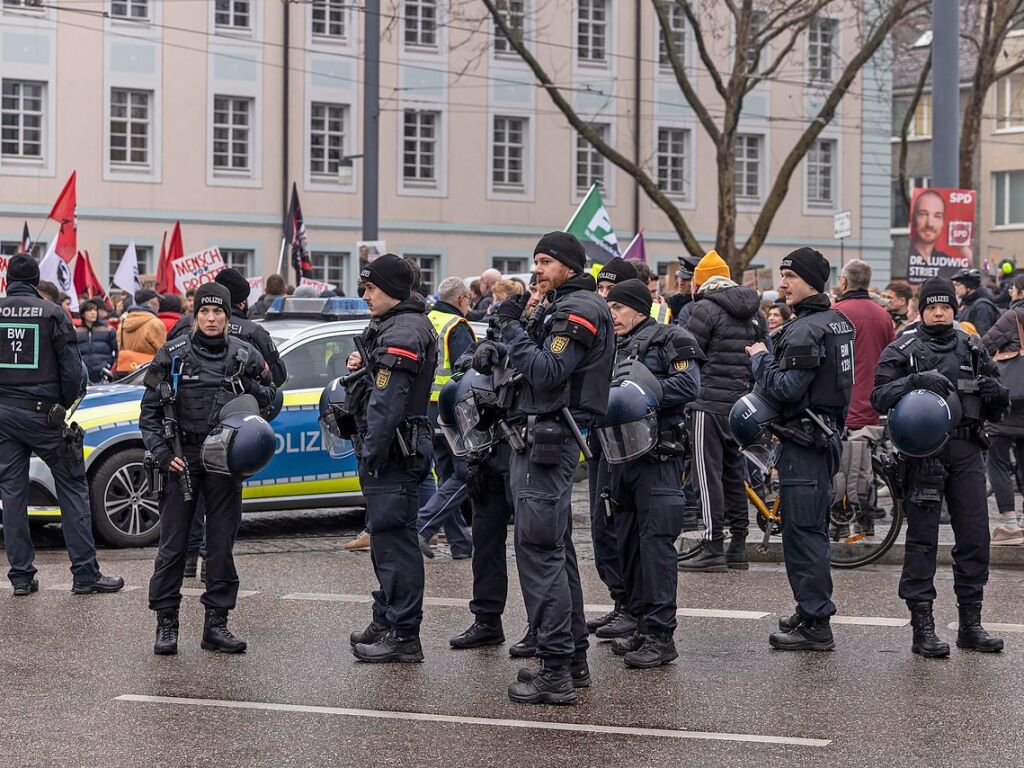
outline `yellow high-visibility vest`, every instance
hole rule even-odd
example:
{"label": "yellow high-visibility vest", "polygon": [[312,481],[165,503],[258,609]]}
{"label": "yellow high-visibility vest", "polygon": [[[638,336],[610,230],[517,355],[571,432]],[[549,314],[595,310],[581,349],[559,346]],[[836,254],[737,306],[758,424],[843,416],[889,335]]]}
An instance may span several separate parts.
{"label": "yellow high-visibility vest", "polygon": [[660,324],[668,325],[671,321],[671,310],[667,304],[662,304],[658,302],[654,302],[651,309],[650,316]]}
{"label": "yellow high-visibility vest", "polygon": [[448,341],[451,333],[460,323],[465,324],[475,340],[475,334],[465,317],[438,310],[431,310],[428,314],[428,318],[432,324],[439,338],[439,346],[437,358],[437,365],[431,391],[430,402],[438,403],[440,390],[452,377],[453,362],[451,358]]}

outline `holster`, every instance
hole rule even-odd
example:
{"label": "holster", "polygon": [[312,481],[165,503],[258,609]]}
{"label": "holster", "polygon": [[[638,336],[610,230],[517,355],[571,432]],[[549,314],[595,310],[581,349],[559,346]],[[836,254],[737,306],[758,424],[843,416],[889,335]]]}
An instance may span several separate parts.
{"label": "holster", "polygon": [[158,499],[162,493],[166,480],[166,474],[160,467],[153,454],[147,451],[144,455],[143,463],[143,467],[148,486],[148,498],[153,499]]}
{"label": "holster", "polygon": [[940,460],[934,456],[920,459],[914,459],[909,472],[910,487],[910,501],[922,506],[941,503],[945,483],[948,473],[946,468]]}
{"label": "holster", "polygon": [[540,466],[557,466],[561,463],[563,446],[566,435],[566,429],[561,423],[554,421],[542,421],[530,425],[528,432],[528,443],[530,447],[530,462]]}
{"label": "holster", "polygon": [[658,444],[651,455],[655,455],[658,459],[671,459],[688,454],[688,434],[684,423],[681,421],[659,426],[659,439]]}

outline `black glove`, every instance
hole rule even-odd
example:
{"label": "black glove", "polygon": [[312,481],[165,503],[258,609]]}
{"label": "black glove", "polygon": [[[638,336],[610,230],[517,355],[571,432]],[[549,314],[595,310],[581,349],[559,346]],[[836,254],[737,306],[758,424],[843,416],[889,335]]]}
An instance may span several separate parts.
{"label": "black glove", "polygon": [[516,295],[505,300],[499,305],[495,313],[500,325],[510,321],[520,321],[525,310],[527,298],[525,293]]}
{"label": "black glove", "polygon": [[991,377],[982,376],[977,379],[978,385],[978,391],[982,398],[991,400],[1000,399],[1003,395],[1003,388],[999,381]]}
{"label": "black glove", "polygon": [[489,375],[492,373],[494,366],[500,362],[500,353],[498,348],[493,342],[487,341],[483,341],[478,346],[473,356],[473,369],[485,375]]}
{"label": "black glove", "polygon": [[955,388],[952,382],[942,374],[937,371],[927,371],[919,373],[913,374],[910,377],[911,384],[916,389],[924,389],[932,392],[942,397],[946,397],[953,392]]}

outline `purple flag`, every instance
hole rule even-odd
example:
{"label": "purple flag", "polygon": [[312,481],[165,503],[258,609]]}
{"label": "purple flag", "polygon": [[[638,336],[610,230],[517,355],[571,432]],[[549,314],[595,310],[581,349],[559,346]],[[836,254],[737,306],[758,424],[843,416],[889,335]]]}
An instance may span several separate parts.
{"label": "purple flag", "polygon": [[622,254],[622,258],[628,261],[646,262],[646,257],[645,248],[643,235],[641,230],[628,245]]}

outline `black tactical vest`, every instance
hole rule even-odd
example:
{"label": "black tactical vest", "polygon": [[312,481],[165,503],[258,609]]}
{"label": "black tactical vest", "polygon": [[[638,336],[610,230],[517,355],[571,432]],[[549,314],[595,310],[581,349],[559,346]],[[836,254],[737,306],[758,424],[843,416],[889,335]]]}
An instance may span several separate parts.
{"label": "black tactical vest", "polygon": [[[398,349],[410,351],[418,356],[418,363],[404,411],[405,418],[426,417],[435,372],[437,357],[437,336],[431,323],[422,311],[407,309],[394,312],[377,321],[372,321],[362,335],[363,343],[369,357],[371,376],[376,376],[380,367],[392,368],[394,363],[401,365],[402,354],[391,350]],[[358,420],[365,417],[365,399],[359,406]],[[370,387],[360,387],[360,394],[369,399]]]}
{"label": "black tactical vest", "polygon": [[230,335],[224,348],[217,352],[212,352],[193,342],[191,337],[179,338],[166,345],[165,350],[170,356],[172,373],[180,365],[180,374],[178,380],[177,413],[182,432],[203,437],[220,422],[220,409],[237,395],[225,387],[225,381],[237,373],[240,368],[244,371],[249,358],[250,345]]}
{"label": "black tactical vest", "polygon": [[63,309],[57,305],[39,298],[27,296],[11,296],[0,300],[0,386],[50,383],[59,385],[61,380],[59,364],[51,329],[58,327],[63,315]]}
{"label": "black tactical vest", "polygon": [[776,342],[775,356],[781,370],[798,369],[815,369],[815,376],[802,403],[783,407],[783,419],[791,418],[809,407],[816,412],[844,418],[849,407],[854,377],[854,325],[839,311],[832,308],[821,311],[803,313],[783,328]]}
{"label": "black tactical vest", "polygon": [[[930,370],[938,371],[952,382],[975,379],[982,374],[981,367],[985,349],[977,338],[959,330],[954,330],[953,335],[945,339],[936,339],[929,336],[919,328],[916,333],[898,341],[896,349],[907,359],[907,373],[917,373]],[[963,421],[981,420],[982,402],[978,395],[959,391]]]}

